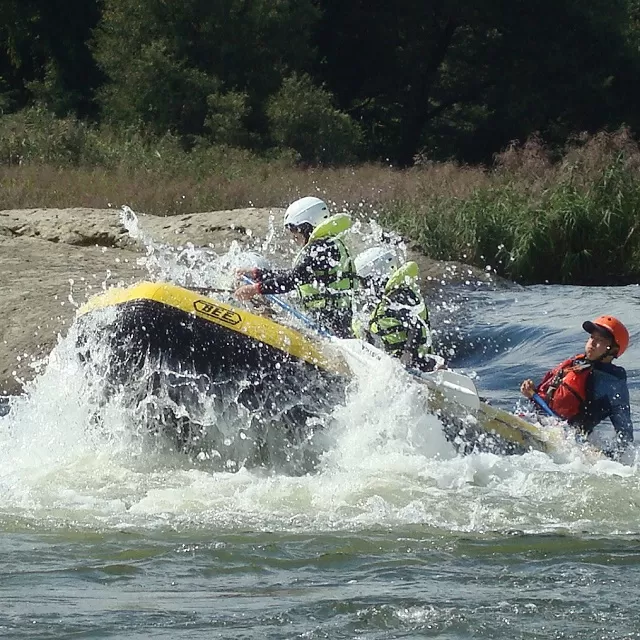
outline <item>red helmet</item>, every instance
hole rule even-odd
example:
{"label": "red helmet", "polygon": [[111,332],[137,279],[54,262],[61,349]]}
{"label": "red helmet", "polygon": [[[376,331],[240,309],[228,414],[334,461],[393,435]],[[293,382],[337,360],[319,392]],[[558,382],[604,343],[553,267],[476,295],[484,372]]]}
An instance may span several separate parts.
{"label": "red helmet", "polygon": [[621,356],[626,350],[629,344],[629,333],[626,327],[619,320],[612,316],[605,315],[597,318],[593,321],[587,321],[583,323],[583,329],[590,333],[600,330],[610,335],[618,348],[617,357]]}

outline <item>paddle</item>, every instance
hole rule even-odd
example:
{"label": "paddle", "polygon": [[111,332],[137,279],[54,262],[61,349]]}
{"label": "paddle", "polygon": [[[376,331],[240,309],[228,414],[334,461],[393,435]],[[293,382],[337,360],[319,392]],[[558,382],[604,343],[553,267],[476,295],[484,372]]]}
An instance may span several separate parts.
{"label": "paddle", "polygon": [[[480,408],[480,400],[474,382],[466,376],[447,369],[441,369],[428,373],[413,369],[405,369],[410,375],[425,382],[429,387],[439,389],[447,399],[475,411]],[[386,354],[372,345],[356,339],[340,339],[324,327],[320,327],[308,317],[276,296],[269,294],[263,294],[266,299],[282,308],[320,335],[331,339],[339,341],[340,347],[346,350],[358,360],[363,363],[361,352],[365,351],[371,356],[379,360]],[[248,276],[243,275],[242,280],[249,284],[255,284]]]}
{"label": "paddle", "polygon": [[475,384],[471,378],[448,369],[441,369],[430,373],[407,369],[410,374],[426,382],[428,386],[446,389],[445,395],[447,399],[469,408],[473,411],[479,410],[480,406],[480,399]]}
{"label": "paddle", "polygon": [[236,290],[232,288],[223,288],[205,287],[187,286],[186,288],[197,293],[205,295],[212,293],[232,293]]}
{"label": "paddle", "polygon": [[563,419],[555,413],[548,405],[545,401],[537,392],[532,395],[532,399],[541,408],[550,416],[555,418],[559,420]]}

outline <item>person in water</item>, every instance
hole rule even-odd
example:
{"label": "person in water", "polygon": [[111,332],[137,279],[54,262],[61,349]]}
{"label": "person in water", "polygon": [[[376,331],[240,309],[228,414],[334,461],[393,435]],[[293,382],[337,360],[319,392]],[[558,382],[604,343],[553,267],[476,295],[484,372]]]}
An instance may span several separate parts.
{"label": "person in water", "polygon": [[354,323],[354,334],[393,356],[398,357],[405,366],[431,372],[438,362],[432,356],[432,341],[427,307],[418,285],[418,265],[414,262],[402,263],[398,255],[392,247],[379,246],[368,249],[354,260],[359,283],[359,299],[369,317],[363,324]]}
{"label": "person in water", "polygon": [[292,203],[285,212],[284,225],[301,249],[294,261],[292,268],[287,270],[256,269],[241,271],[256,283],[240,286],[234,293],[239,300],[248,300],[259,294],[280,294],[297,290],[303,308],[319,325],[328,329],[338,337],[352,337],[351,327],[352,319],[352,294],[355,282],[355,270],[349,250],[339,236],[351,227],[351,218],[345,214],[331,215],[325,202],[315,197],[304,197]]}
{"label": "person in water", "polygon": [[626,373],[625,369],[612,363],[613,359],[622,356],[629,344],[629,333],[625,326],[615,317],[604,315],[593,321],[585,321],[582,326],[590,335],[586,343],[585,352],[565,361],[546,373],[538,386],[530,378],[521,383],[521,393],[531,400],[536,392],[548,405],[554,413],[576,428],[579,434],[588,436],[600,422],[607,418],[611,420],[617,436],[616,450],[609,453],[616,458],[634,438]]}

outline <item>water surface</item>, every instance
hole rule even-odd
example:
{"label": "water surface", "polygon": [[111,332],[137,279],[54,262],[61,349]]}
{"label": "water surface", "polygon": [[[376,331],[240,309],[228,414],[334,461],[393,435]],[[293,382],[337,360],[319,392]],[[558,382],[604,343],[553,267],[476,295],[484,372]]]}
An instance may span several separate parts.
{"label": "water surface", "polygon": [[[128,426],[117,406],[107,409],[103,422],[96,426],[70,342],[61,342],[45,371],[0,421],[0,572],[0,638],[489,638],[493,640],[519,638],[640,638],[640,471],[633,458],[627,466],[607,460],[592,463],[574,446],[552,458],[537,452],[512,457],[478,454],[461,457],[444,438],[437,418],[422,413],[415,388],[381,370],[364,374],[344,405],[336,408],[328,447],[315,474],[291,476],[259,468],[229,473],[212,470],[208,463],[151,444]],[[586,337],[581,322],[606,312],[620,316],[632,331],[632,346],[620,361],[628,370],[636,425],[640,421],[639,330],[635,322],[640,293],[638,287],[592,289],[557,286],[470,291],[448,290],[432,303],[440,348],[453,354],[454,363],[474,375],[481,393],[506,410],[515,407],[519,382],[525,377],[539,378],[548,367],[582,350]]]}

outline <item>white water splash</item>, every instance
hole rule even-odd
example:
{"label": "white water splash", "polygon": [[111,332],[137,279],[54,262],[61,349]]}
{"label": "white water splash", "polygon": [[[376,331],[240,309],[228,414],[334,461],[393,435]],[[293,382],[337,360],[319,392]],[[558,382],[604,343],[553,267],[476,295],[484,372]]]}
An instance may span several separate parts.
{"label": "white water splash", "polygon": [[259,530],[350,529],[420,525],[447,530],[475,532],[515,529],[532,532],[567,530],[599,532],[634,531],[640,506],[634,497],[640,480],[638,469],[609,461],[588,464],[577,452],[560,463],[540,453],[506,457],[483,453],[460,458],[444,439],[438,419],[424,411],[424,391],[417,384],[405,386],[383,365],[374,370],[358,369],[346,403],[334,410],[333,423],[327,434],[327,449],[315,474],[299,477],[277,474],[268,469],[241,469],[235,473],[213,471],[206,461],[198,461],[164,447],[140,433],[126,411],[115,402],[101,408],[101,423],[92,420],[98,406],[76,357],[72,333],[53,352],[47,369],[28,389],[28,395],[14,401],[11,413],[0,421],[0,491],[3,497],[1,520],[25,518],[41,526],[78,526],[139,529],[161,527],[254,528]]}
{"label": "white water splash", "polygon": [[[116,399],[104,404],[93,393],[96,383],[78,361],[74,330],[54,349],[42,374],[26,387],[26,395],[12,400],[12,412],[0,419],[0,526],[21,519],[42,528],[64,526],[121,529],[204,527],[208,529],[317,530],[418,526],[459,532],[528,531],[637,532],[640,511],[638,466],[606,461],[590,464],[575,446],[558,460],[537,452],[509,457],[483,454],[458,457],[443,436],[439,420],[425,411],[424,389],[395,375],[393,367],[380,364],[355,370],[346,404],[336,407],[326,433],[325,450],[316,473],[300,477],[277,474],[269,469],[241,469],[235,473],[216,471],[212,460],[195,460],[155,441]],[[133,237],[146,244],[149,275],[175,282],[208,285],[230,282],[230,271],[247,256],[236,244],[224,255],[190,246],[178,249],[157,244],[140,232],[135,215],[129,215],[125,223]],[[455,326],[455,307],[446,306]]]}

